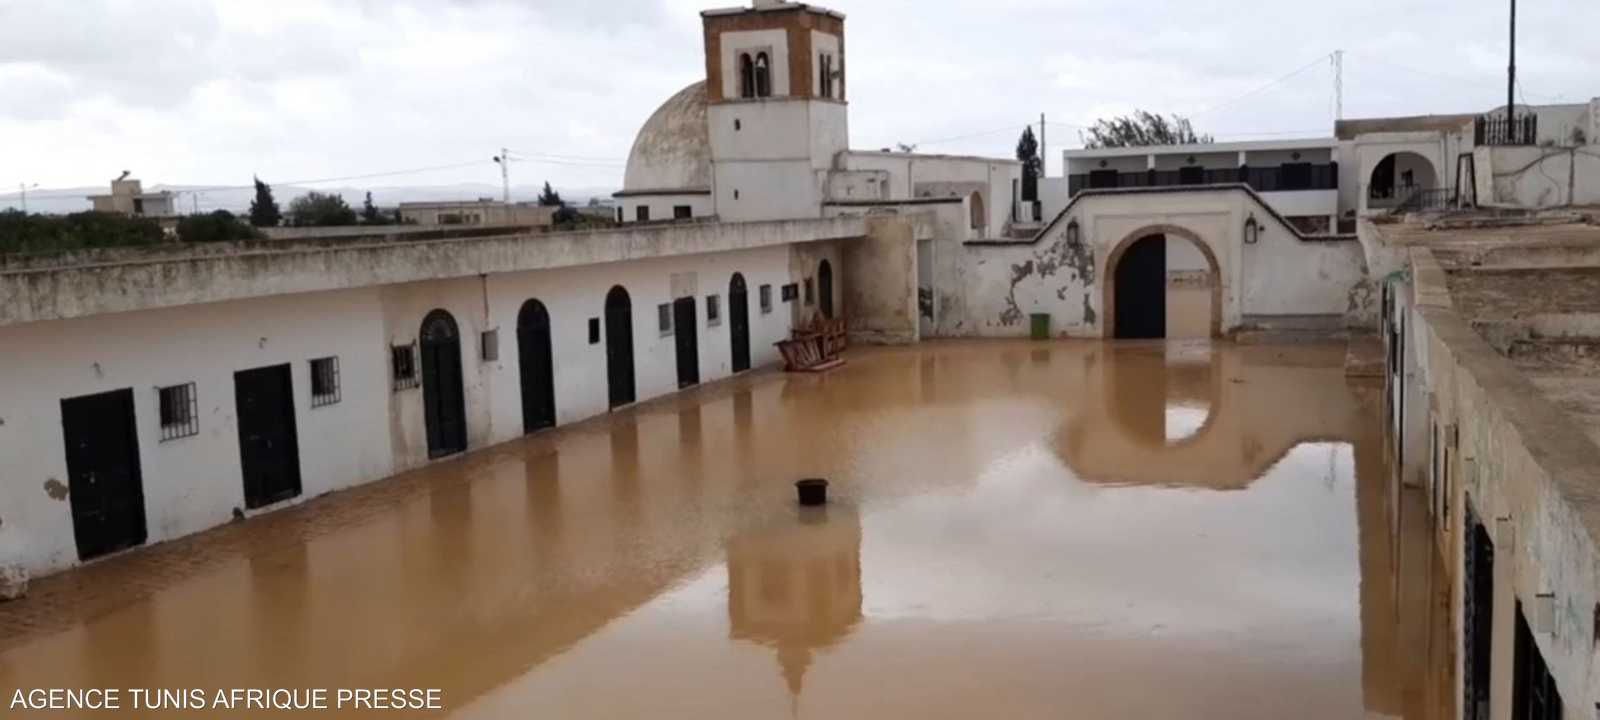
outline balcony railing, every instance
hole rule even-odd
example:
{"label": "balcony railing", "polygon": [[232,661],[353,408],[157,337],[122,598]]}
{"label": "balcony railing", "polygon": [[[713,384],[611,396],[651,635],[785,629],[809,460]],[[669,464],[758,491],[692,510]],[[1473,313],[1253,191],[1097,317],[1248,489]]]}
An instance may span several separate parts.
{"label": "balcony railing", "polygon": [[1338,164],[1289,163],[1278,166],[1210,169],[1196,167],[1173,170],[1153,170],[1126,172],[1111,170],[1101,170],[1069,175],[1069,195],[1074,196],[1084,189],[1192,186],[1243,183],[1260,192],[1274,192],[1304,190],[1333,190],[1338,188]]}
{"label": "balcony railing", "polygon": [[1476,145],[1516,146],[1537,144],[1537,114],[1530,113],[1518,117],[1508,118],[1504,115],[1489,115],[1476,117],[1474,124],[1474,141]]}

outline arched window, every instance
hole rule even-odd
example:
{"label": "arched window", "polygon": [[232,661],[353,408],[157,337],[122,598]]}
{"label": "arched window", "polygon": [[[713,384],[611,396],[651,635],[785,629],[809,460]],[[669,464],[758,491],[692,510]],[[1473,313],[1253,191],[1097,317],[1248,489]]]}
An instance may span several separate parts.
{"label": "arched window", "polygon": [[754,66],[751,55],[747,53],[741,53],[738,60],[739,66],[740,98],[755,98],[755,79]]}
{"label": "arched window", "polygon": [[970,204],[969,204],[971,228],[975,230],[983,229],[986,225],[986,210],[982,194],[981,193],[974,191],[970,196]]}
{"label": "arched window", "polygon": [[754,63],[754,93],[756,97],[770,97],[772,93],[770,63],[768,53],[762,52],[757,54]]}
{"label": "arched window", "polygon": [[821,53],[819,56],[819,71],[820,69],[819,95],[824,98],[833,98],[833,85],[832,56],[826,53]]}

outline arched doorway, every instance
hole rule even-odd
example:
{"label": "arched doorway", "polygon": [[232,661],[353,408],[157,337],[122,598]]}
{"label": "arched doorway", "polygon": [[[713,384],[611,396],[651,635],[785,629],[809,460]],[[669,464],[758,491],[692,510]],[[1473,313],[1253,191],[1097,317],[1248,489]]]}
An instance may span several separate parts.
{"label": "arched doorway", "polygon": [[683,389],[699,383],[699,368],[697,334],[698,321],[696,299],[692,296],[675,299],[672,305],[673,319],[673,329],[676,351],[678,378],[678,388]]}
{"label": "arched doorway", "polygon": [[1167,268],[1166,239],[1164,235],[1152,234],[1137,240],[1123,252],[1115,268],[1115,302],[1114,337],[1118,339],[1166,338],[1166,300]]}
{"label": "arched doorway", "polygon": [[437,458],[461,452],[467,448],[467,438],[460,340],[458,327],[451,314],[441,309],[430,312],[423,321],[420,334],[421,357],[426,432],[430,458]]}
{"label": "arched doorway", "polygon": [[750,369],[750,337],[748,303],[748,292],[746,282],[742,274],[735,272],[730,280],[728,296],[732,372],[737,373]]}
{"label": "arched doorway", "polygon": [[614,408],[635,402],[634,354],[631,315],[631,299],[627,291],[621,286],[615,286],[607,293],[605,305],[606,347],[609,396],[609,407]]}
{"label": "arched doorway", "polygon": [[1375,165],[1369,177],[1367,193],[1367,203],[1369,208],[1387,208],[1394,207],[1404,202],[1416,192],[1439,188],[1437,174],[1430,160],[1416,152],[1402,151],[1387,155]]}
{"label": "arched doorway", "polygon": [[820,297],[819,301],[822,315],[831,320],[834,316],[833,274],[830,261],[824,258],[820,263],[818,271],[818,286]]}
{"label": "arched doorway", "polygon": [[525,302],[518,314],[517,331],[523,417],[525,434],[542,429],[556,425],[553,354],[549,313],[543,303],[535,298]]}
{"label": "arched doorway", "polygon": [[1193,232],[1175,225],[1154,225],[1143,228],[1124,237],[1109,253],[1103,274],[1107,281],[1103,284],[1104,336],[1117,339],[1185,338],[1220,337],[1222,316],[1222,275],[1216,258],[1209,247]]}

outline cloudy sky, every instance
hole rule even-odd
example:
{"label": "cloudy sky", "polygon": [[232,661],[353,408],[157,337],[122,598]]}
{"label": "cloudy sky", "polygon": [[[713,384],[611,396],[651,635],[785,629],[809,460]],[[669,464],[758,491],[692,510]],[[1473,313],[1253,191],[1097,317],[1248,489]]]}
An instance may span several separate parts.
{"label": "cloudy sky", "polygon": [[[516,185],[549,179],[559,187],[618,187],[635,130],[662,100],[703,74],[698,9],[727,4],[712,0],[0,0],[0,204],[23,182],[48,189],[100,184],[127,168],[150,184],[237,185],[256,174],[274,183],[395,173],[336,184],[366,186],[500,182],[491,157],[504,145],[527,159],[512,166]],[[1051,150],[1078,144],[1078,125],[1136,108],[1188,114],[1199,129],[1226,139],[1329,134],[1333,113],[1331,51],[1345,49],[1345,116],[1481,111],[1503,101],[1507,3],[1502,0],[1137,0],[837,0],[832,7],[847,14],[852,146],[873,149],[905,141],[924,151],[1010,155],[1021,127],[1048,112]],[[1600,1],[1523,0],[1519,9],[1520,102],[1579,102],[1600,94]]]}

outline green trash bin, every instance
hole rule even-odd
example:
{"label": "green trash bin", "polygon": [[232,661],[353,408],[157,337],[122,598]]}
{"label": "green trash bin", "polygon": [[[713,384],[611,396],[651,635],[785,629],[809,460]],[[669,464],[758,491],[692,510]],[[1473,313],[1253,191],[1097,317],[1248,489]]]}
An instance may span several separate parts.
{"label": "green trash bin", "polygon": [[1035,340],[1044,340],[1051,338],[1050,323],[1050,315],[1047,313],[1034,313],[1030,315],[1031,325],[1031,338]]}

